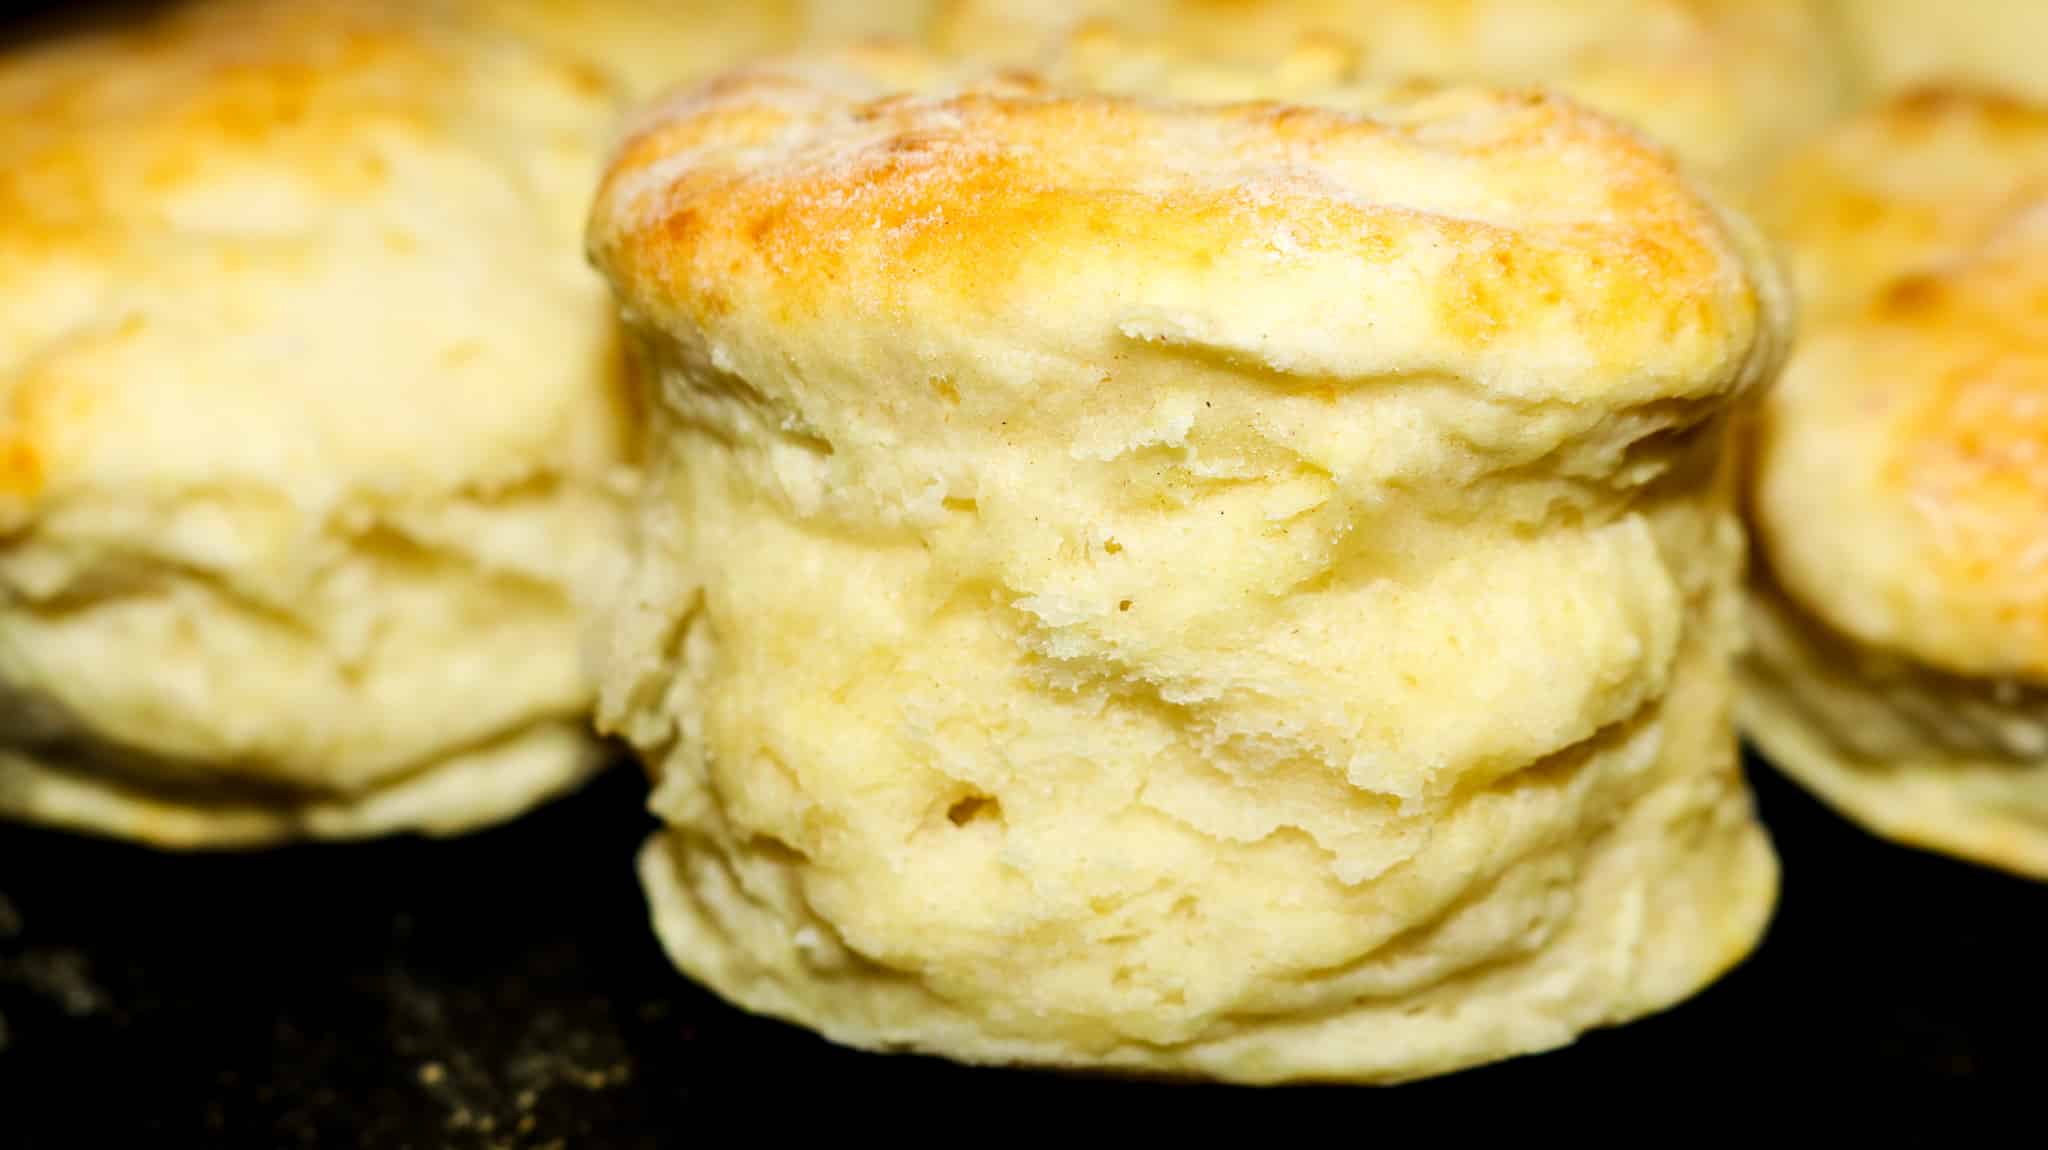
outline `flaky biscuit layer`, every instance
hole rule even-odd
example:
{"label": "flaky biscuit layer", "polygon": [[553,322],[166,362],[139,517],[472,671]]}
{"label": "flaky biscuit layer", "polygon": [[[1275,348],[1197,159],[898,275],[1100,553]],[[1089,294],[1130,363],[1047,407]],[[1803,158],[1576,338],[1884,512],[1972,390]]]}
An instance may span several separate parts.
{"label": "flaky biscuit layer", "polygon": [[[369,804],[502,742],[549,759],[522,777],[531,803],[583,773],[594,757],[590,743],[548,732],[572,729],[592,699],[578,656],[582,610],[615,562],[629,449],[621,354],[601,284],[577,260],[577,225],[621,101],[604,75],[424,9],[392,3],[258,2],[185,4],[139,24],[22,44],[0,64],[0,633],[0,743],[7,745],[0,810],[73,824],[91,820],[75,794],[192,796],[175,833],[109,808],[105,830],[186,845],[260,837],[218,811],[250,794],[277,796],[276,826],[298,827],[294,810]],[[516,805],[493,788],[433,790],[451,808],[357,823],[443,825],[500,817]],[[347,814],[306,826],[355,831]]]}
{"label": "flaky biscuit layer", "polygon": [[1740,549],[1720,446],[1727,407],[1776,367],[1783,300],[1753,241],[1694,194],[1661,153],[1594,116],[1545,98],[1461,90],[1355,98],[1346,110],[1081,96],[1024,75],[979,82],[915,54],[869,54],[732,75],[649,116],[607,175],[589,234],[658,385],[637,555],[606,653],[600,721],[648,758],[666,827],[642,857],[658,927],[680,966],[731,999],[859,1046],[932,1050],[962,1059],[1144,1069],[1246,1080],[1407,1078],[1553,1045],[1690,994],[1751,947],[1773,902],[1776,868],[1737,772],[1727,710]]}

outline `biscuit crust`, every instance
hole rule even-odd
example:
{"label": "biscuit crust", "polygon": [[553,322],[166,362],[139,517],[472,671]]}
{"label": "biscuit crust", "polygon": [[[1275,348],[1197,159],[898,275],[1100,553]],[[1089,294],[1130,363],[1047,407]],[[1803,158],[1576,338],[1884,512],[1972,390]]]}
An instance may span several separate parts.
{"label": "biscuit crust", "polygon": [[1754,240],[1697,196],[1664,154],[1588,112],[1542,96],[1462,90],[1335,95],[1321,108],[1082,95],[1026,74],[979,80],[912,53],[751,68],[667,104],[621,147],[595,206],[589,241],[658,380],[637,554],[604,653],[600,721],[648,760],[665,826],[641,856],[657,927],[679,966],[732,1000],[861,1047],[1238,1079],[1396,1081],[1548,1047],[1683,998],[1747,953],[1769,915],[1777,870],[1738,773],[1727,713],[1740,546],[1720,444],[1728,407],[1774,371],[1784,331],[1783,297]]}
{"label": "biscuit crust", "polygon": [[2048,135],[2043,110],[2006,95],[1950,89],[1908,92],[1843,128],[1794,165],[1784,184],[1796,191],[1777,222],[1817,300],[1815,325],[1760,409],[1752,451],[1751,513],[1760,554],[1752,599],[1757,641],[1746,672],[1745,727],[1778,763],[1880,834],[2048,878],[2048,741],[2039,694],[2048,677],[2048,534],[2048,482],[2048,190]]}
{"label": "biscuit crust", "polygon": [[1819,137],[1780,167],[1755,198],[1756,219],[1780,242],[1798,294],[1802,320],[1816,329],[1859,309],[1899,277],[1977,246],[2008,216],[2048,189],[2048,108],[1996,88],[1950,84],[1911,87]]}
{"label": "biscuit crust", "polygon": [[[577,262],[575,234],[620,100],[603,75],[406,4],[253,2],[185,4],[139,24],[21,45],[0,64],[0,666],[0,812],[102,828],[178,845],[240,842],[297,829],[318,833],[488,821],[517,806],[493,789],[432,788],[453,810],[426,811],[392,796],[501,744],[547,762],[517,771],[535,802],[589,768],[594,751],[566,736],[593,697],[578,656],[582,605],[611,576],[630,456],[621,350],[600,282]],[[251,795],[280,795],[278,812],[221,815]],[[133,818],[124,809],[173,807],[191,795],[191,812]]]}

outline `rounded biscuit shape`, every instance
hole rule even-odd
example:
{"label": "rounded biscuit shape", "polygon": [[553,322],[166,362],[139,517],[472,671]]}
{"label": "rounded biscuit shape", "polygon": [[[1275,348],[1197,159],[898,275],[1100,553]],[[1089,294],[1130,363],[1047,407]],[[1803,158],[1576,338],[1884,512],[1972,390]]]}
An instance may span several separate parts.
{"label": "rounded biscuit shape", "polygon": [[2040,530],[2048,505],[2048,319],[2038,311],[2048,289],[2048,198],[1968,255],[1894,281],[1862,313],[1814,331],[1763,404],[1757,449],[1756,518],[1776,581],[1835,631],[1958,675],[2039,678],[2048,674],[2048,539]]}
{"label": "rounded biscuit shape", "polygon": [[1760,410],[1752,447],[1751,510],[1759,556],[1751,597],[1756,643],[1745,668],[1744,727],[1780,765],[1880,834],[2048,878],[2048,714],[2041,701],[2048,668],[2048,320],[2048,137],[2043,110],[2008,96],[1951,89],[1908,92],[1840,129],[1789,168],[1778,226],[1816,303],[1814,325]]}
{"label": "rounded biscuit shape", "polygon": [[[577,227],[620,101],[603,75],[406,4],[262,1],[188,4],[134,24],[20,44],[0,62],[0,752],[0,811],[179,846],[492,821],[581,777],[598,757],[580,726],[594,693],[578,658],[581,610],[615,562],[629,449],[621,351],[601,283],[577,260]],[[499,786],[429,786],[443,766],[525,759]],[[390,798],[393,790],[434,795],[434,811]]]}
{"label": "rounded biscuit shape", "polygon": [[1773,903],[1776,867],[1736,768],[1727,702],[1740,547],[1720,444],[1727,408],[1775,368],[1785,327],[1780,290],[1752,240],[1692,191],[1665,156],[1603,120],[1549,97],[1468,90],[1334,95],[1324,108],[1122,98],[880,50],[729,75],[650,114],[619,150],[593,211],[589,241],[656,380],[636,556],[603,655],[601,722],[647,758],[664,827],[641,857],[658,930],[680,967],[730,999],[862,1047],[1252,1080],[1401,1080],[1550,1046],[1683,998],[1747,953]]}

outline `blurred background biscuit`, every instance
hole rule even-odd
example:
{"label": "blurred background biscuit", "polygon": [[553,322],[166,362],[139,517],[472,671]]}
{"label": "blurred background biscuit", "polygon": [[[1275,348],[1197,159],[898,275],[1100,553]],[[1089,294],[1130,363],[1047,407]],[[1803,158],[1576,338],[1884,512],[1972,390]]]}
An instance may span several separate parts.
{"label": "blurred background biscuit", "polygon": [[808,44],[840,44],[869,37],[914,38],[923,34],[934,0],[531,0],[428,0],[448,7],[466,19],[521,35],[551,50],[575,55],[613,75],[633,97],[644,98],[765,54],[786,52]]}
{"label": "blurred background biscuit", "polygon": [[1183,52],[1220,59],[1266,64],[1298,52],[1304,41],[1349,57],[1358,79],[1423,79],[1554,88],[1648,131],[1710,177],[1732,189],[1743,189],[1787,148],[1830,121],[1848,92],[1839,43],[1824,3],[1808,0],[1291,0],[1250,4],[1228,0],[936,0],[932,39],[940,50],[1032,63],[1063,38],[1093,25],[1166,40]]}
{"label": "blurred background biscuit", "polygon": [[1758,554],[1742,722],[1771,759],[1859,821],[1890,837],[2048,878],[2048,465],[2048,110],[2000,93],[1947,89],[1904,93],[1820,141],[1781,179],[1775,221],[1811,298],[1811,323],[1780,385],[1764,400],[1755,438],[1751,499]]}
{"label": "blurred background biscuit", "polygon": [[1755,196],[1757,219],[1780,243],[1799,294],[1802,317],[1817,325],[1859,308],[1897,277],[1970,249],[2019,205],[2048,190],[2048,108],[1992,87],[1930,84],[1905,90],[1821,135],[1785,162]]}
{"label": "blurred background biscuit", "polygon": [[2048,99],[2048,70],[2042,67],[2042,46],[2048,43],[2048,7],[2037,0],[1834,0],[1861,87],[1879,98],[1901,88],[1932,82],[1990,85],[2040,99]]}
{"label": "blurred background biscuit", "polygon": [[621,95],[601,73],[403,4],[261,1],[180,5],[151,19],[17,45],[0,63],[0,813],[172,846],[248,844],[298,836],[347,837],[403,828],[450,831],[502,818],[576,782],[601,758],[585,719],[593,692],[579,661],[580,610],[614,565],[629,444],[621,354],[602,286],[579,259],[576,232]]}

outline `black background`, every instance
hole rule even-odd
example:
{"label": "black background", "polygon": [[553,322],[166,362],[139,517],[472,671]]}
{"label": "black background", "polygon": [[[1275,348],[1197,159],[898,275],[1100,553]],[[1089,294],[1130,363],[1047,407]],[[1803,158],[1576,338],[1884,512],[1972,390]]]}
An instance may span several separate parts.
{"label": "black background", "polygon": [[[172,855],[23,828],[0,828],[0,1081],[7,1097],[0,1146],[164,1145],[429,1147],[666,1146],[694,1140],[725,1118],[782,1124],[835,1102],[856,1108],[822,1112],[981,1141],[1017,1116],[1082,1114],[1104,1107],[1364,1122],[1383,1136],[1403,1122],[1500,1115],[1530,1129],[1587,1130],[1585,1114],[1646,1097],[1686,1101],[1689,1120],[1774,1113],[1778,1097],[1848,1085],[1865,1118],[1962,1082],[2035,1087],[2043,1075],[2042,934],[2048,887],[1872,840],[1765,770],[1753,771],[1786,867],[1784,898],[1766,943],[1750,961],[1699,997],[1661,1016],[1588,1037],[1569,1049],[1400,1088],[1244,1090],[955,1067],[929,1059],[862,1055],[727,1008],[674,973],[653,941],[631,864],[648,820],[640,775],[628,767],[524,821],[466,839],[300,847],[253,855]],[[2034,1124],[2018,1144],[2042,1144]]]}

